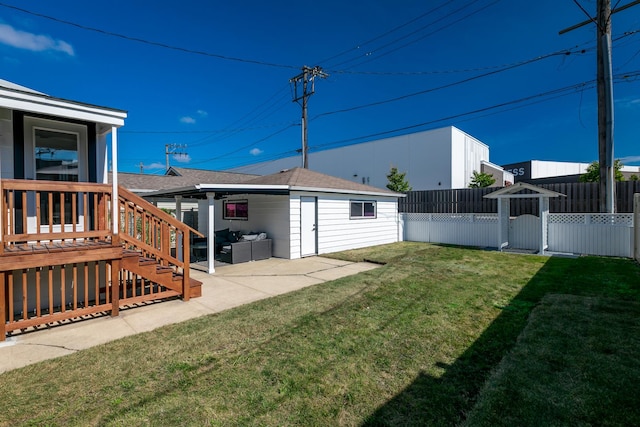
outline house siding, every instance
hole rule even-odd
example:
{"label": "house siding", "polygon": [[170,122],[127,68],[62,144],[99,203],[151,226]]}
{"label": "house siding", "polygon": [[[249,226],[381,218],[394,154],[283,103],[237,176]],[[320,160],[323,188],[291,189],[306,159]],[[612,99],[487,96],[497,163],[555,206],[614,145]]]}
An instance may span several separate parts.
{"label": "house siding", "polygon": [[289,224],[290,242],[290,259],[296,259],[301,258],[301,202],[299,194],[291,194],[289,201],[289,218],[290,226]]}
{"label": "house siding", "polygon": [[9,179],[14,177],[13,158],[13,134],[12,111],[5,109],[0,109],[0,178]]}
{"label": "house siding", "polygon": [[[398,242],[398,234],[397,198],[377,198],[368,196],[328,194],[315,194],[318,198],[318,223],[317,228],[318,254],[328,253],[382,244]],[[375,219],[350,219],[350,200],[376,201],[377,207],[377,215]],[[297,230],[299,234],[299,218]],[[292,229],[294,221],[292,220]]]}

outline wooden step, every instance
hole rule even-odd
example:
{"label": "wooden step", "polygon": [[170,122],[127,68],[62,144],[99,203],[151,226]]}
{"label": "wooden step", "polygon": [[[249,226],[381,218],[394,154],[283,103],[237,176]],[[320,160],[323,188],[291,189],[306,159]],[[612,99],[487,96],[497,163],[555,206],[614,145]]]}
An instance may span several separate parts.
{"label": "wooden step", "polygon": [[[148,280],[180,293],[182,292],[182,286],[183,274],[175,272],[174,268],[160,265],[155,259],[142,256],[140,252],[129,250],[123,250],[123,268],[141,276]],[[190,278],[189,281],[189,298],[202,296],[201,286],[202,284],[200,281]]]}

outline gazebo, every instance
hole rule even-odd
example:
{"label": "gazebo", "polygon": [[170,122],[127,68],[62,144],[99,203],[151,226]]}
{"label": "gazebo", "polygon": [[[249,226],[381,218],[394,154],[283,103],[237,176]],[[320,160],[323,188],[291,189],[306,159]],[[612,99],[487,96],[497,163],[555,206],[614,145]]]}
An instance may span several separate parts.
{"label": "gazebo", "polygon": [[[520,182],[483,196],[489,199],[497,199],[498,203],[499,238],[498,243],[498,249],[501,251],[511,246],[510,237],[510,229],[516,229],[520,226],[525,230],[517,230],[523,232],[531,231],[539,235],[539,244],[537,247],[537,252],[542,255],[548,247],[548,238],[547,229],[549,209],[549,199],[552,197],[567,197],[564,194],[525,183]],[[510,200],[519,198],[531,198],[539,200],[539,217],[531,219],[520,225],[515,220],[511,228],[510,209]]]}

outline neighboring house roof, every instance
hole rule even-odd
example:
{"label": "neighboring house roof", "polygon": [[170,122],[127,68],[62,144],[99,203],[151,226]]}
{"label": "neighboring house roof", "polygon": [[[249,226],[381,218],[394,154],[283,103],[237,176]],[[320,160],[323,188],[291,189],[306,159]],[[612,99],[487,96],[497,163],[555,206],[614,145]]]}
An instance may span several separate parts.
{"label": "neighboring house roof", "polygon": [[224,183],[228,184],[245,182],[261,175],[222,171],[214,171],[210,170],[186,168],[175,167],[171,166],[165,175],[171,176],[180,177],[193,183]]}
{"label": "neighboring house roof", "polygon": [[300,191],[349,194],[394,197],[404,197],[404,194],[394,192],[390,190],[370,186],[331,176],[301,168],[294,168],[269,175],[256,177],[240,183],[202,182],[196,184],[148,193],[145,196],[164,197],[178,195],[190,197],[204,197],[206,193],[227,194],[287,194],[291,191]]}
{"label": "neighboring house roof", "polygon": [[[37,113],[54,116],[98,123],[113,126],[124,126],[124,120],[127,116],[127,111],[104,107],[53,97],[26,87],[15,84],[5,80],[0,80],[0,107],[14,110],[18,110]],[[109,129],[109,126],[98,130],[101,132]]]}
{"label": "neighboring house roof", "polygon": [[[210,171],[195,169],[181,168],[171,168],[171,169],[180,171],[180,175],[160,175],[129,173],[118,172],[118,184],[136,193],[143,193],[187,187],[206,182],[226,184],[234,184],[244,182],[259,176],[255,175],[229,172]],[[109,172],[109,182],[112,182],[112,176]]]}

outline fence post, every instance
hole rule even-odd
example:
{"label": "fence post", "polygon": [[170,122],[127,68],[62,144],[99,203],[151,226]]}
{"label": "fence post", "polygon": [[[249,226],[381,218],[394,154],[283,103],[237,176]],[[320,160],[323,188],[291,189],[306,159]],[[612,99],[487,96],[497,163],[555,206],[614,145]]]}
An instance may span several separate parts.
{"label": "fence post", "polygon": [[640,193],[636,193],[634,196],[634,212],[633,221],[634,243],[634,257],[638,263],[640,260]]}

